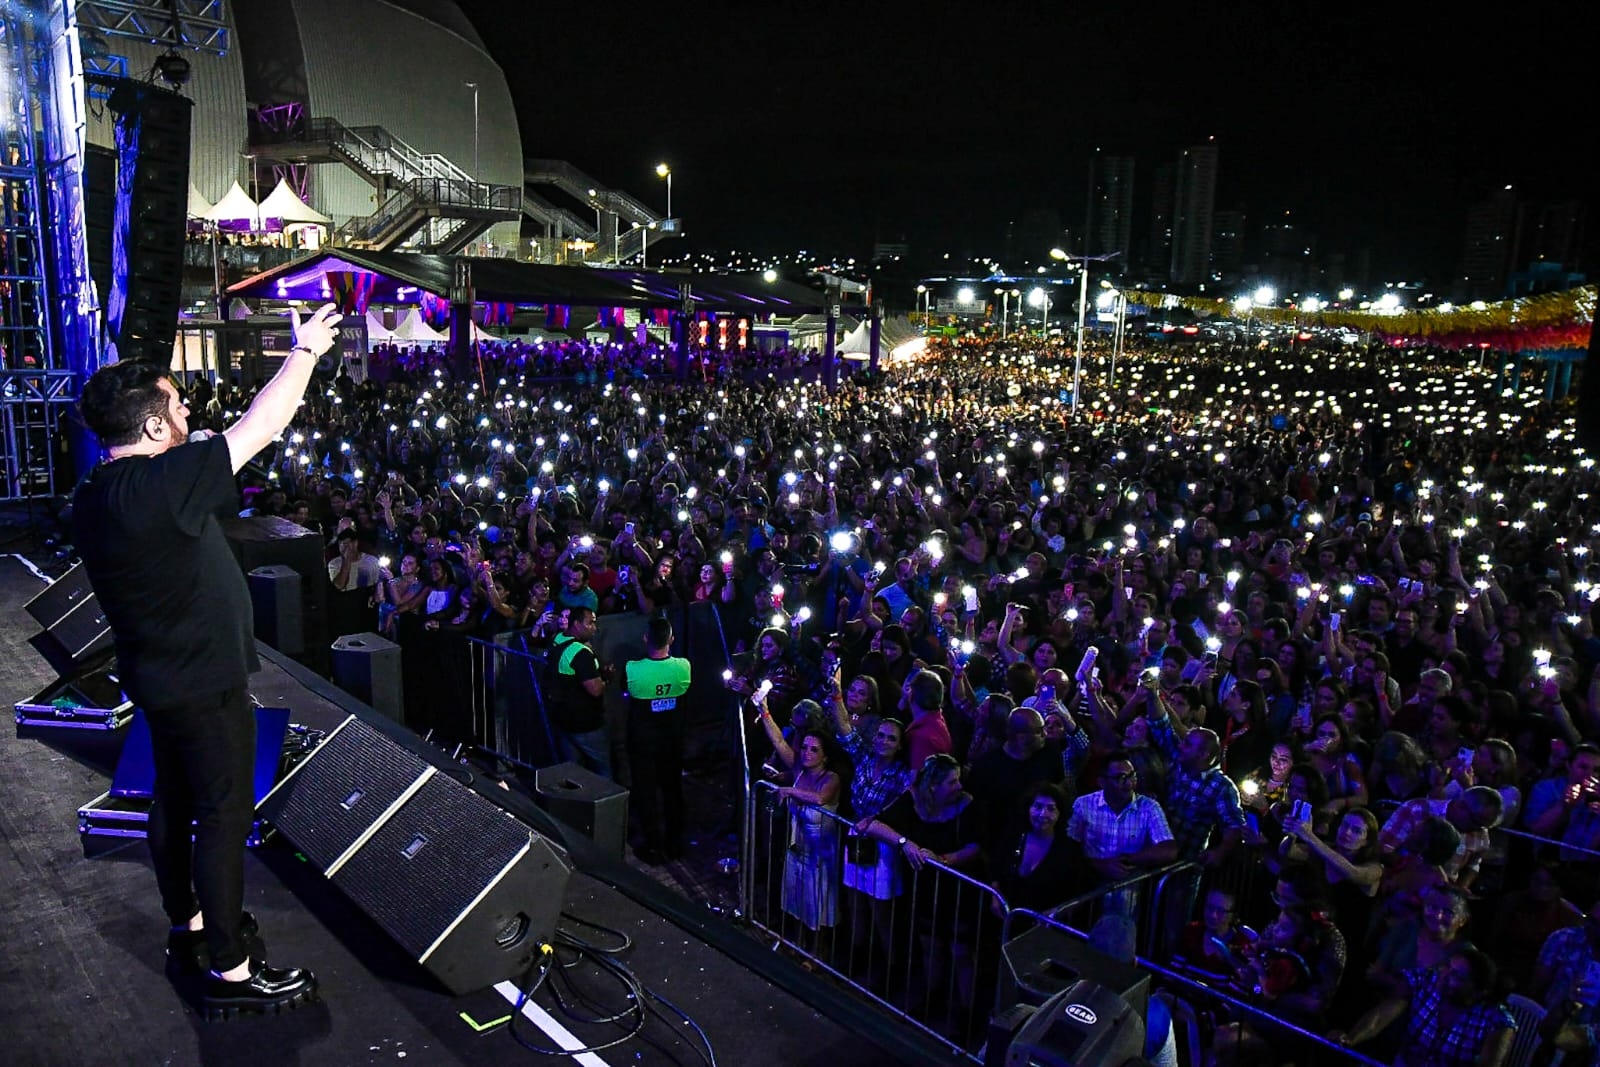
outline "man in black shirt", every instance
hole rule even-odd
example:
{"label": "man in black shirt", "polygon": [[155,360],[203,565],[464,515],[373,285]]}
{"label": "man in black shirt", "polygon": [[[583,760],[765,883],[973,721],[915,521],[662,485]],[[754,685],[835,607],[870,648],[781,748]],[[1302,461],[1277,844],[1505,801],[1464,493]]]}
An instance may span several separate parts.
{"label": "man in black shirt", "polygon": [[552,723],[557,729],[564,757],[581,762],[585,767],[607,778],[612,776],[609,738],[605,730],[603,695],[605,683],[595,654],[589,644],[597,632],[596,613],[586,605],[569,608],[564,630],[552,640],[551,661],[554,668],[550,690],[549,710]]}
{"label": "man in black shirt", "polygon": [[1021,804],[1025,793],[1039,783],[1059,784],[1064,776],[1061,744],[1046,739],[1044,719],[1036,708],[1019,707],[1008,715],[1006,738],[1002,746],[983,755],[974,763],[966,779],[967,790],[986,805],[989,817],[986,844],[994,855],[1022,829],[1026,813]]}
{"label": "man in black shirt", "polygon": [[258,669],[248,588],[216,519],[238,511],[239,495],[232,476],[289,424],[320,355],[332,346],[340,317],[330,303],[302,325],[295,314],[296,343],[281,368],[237,422],[219,435],[188,437],[187,409],[162,366],[130,360],[98,370],[84,385],[79,411],[109,455],[78,487],[74,507],[75,542],[114,635],[122,684],[145,713],[152,737],[156,778],[148,837],[164,908],[172,922],[167,953],[180,968],[202,970],[209,963],[203,998],[208,1018],[281,1008],[314,996],[317,982],[309,970],[272,968],[251,955],[256,923],[242,910],[244,845],[253,816],[254,710],[247,689],[248,675]]}
{"label": "man in black shirt", "polygon": [[682,781],[685,712],[682,706],[693,677],[689,659],[672,656],[673,631],[670,621],[659,616],[649,621],[644,637],[645,656],[624,663],[624,694],[628,708],[627,739],[632,775],[632,805],[644,829],[645,847],[635,853],[648,864],[682,857],[685,840],[685,806]]}

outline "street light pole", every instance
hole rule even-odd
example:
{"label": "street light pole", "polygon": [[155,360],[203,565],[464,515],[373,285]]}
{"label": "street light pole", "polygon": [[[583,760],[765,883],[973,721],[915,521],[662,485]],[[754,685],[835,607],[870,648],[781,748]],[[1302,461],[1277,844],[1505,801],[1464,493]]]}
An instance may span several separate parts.
{"label": "street light pole", "polygon": [[666,180],[666,218],[672,218],[671,198],[672,194],[672,172],[667,163],[661,162],[656,166],[655,171],[658,177]]}
{"label": "street light pole", "polygon": [[1073,406],[1074,417],[1077,413],[1081,388],[1081,370],[1084,347],[1084,335],[1086,319],[1088,270],[1088,262],[1085,258],[1081,263],[1079,282],[1080,291],[1079,310],[1076,340],[1074,371]]}
{"label": "street light pole", "polygon": [[1114,389],[1117,363],[1122,352],[1125,330],[1127,301],[1124,293],[1118,290],[1117,297],[1115,336],[1111,366],[1110,387]]}
{"label": "street light pole", "polygon": [[474,131],[473,150],[473,168],[472,177],[475,182],[479,179],[480,116],[479,105],[479,83],[470,81],[463,84],[472,90],[473,96]]}

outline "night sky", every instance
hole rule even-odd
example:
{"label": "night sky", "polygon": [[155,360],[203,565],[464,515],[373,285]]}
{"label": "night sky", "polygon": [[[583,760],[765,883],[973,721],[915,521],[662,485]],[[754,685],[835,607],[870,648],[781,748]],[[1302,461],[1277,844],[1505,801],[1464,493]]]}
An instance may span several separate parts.
{"label": "night sky", "polygon": [[653,165],[664,159],[674,167],[673,207],[691,235],[679,248],[869,254],[874,240],[908,240],[920,261],[941,253],[1001,255],[1007,221],[1041,208],[1057,210],[1066,227],[1082,227],[1089,157],[1094,149],[1137,157],[1134,234],[1147,227],[1151,172],[1212,135],[1221,147],[1217,210],[1244,209],[1252,228],[1287,211],[1329,251],[1368,248],[1380,277],[1437,278],[1455,266],[1467,206],[1508,183],[1534,199],[1594,198],[1595,174],[1577,162],[1597,149],[1593,24],[1543,15],[1540,7],[1504,6],[1493,20],[1473,18],[1470,8],[1268,3],[1205,5],[966,4],[734,5],[509,4],[504,0],[458,0],[505,71],[520,114],[525,154],[568,159],[597,177],[663,208],[665,195]]}

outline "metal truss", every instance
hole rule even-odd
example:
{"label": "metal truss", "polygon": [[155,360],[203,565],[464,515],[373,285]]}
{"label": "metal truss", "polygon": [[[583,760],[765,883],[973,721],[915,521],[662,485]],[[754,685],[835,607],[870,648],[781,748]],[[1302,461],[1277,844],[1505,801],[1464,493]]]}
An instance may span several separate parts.
{"label": "metal truss", "polygon": [[226,55],[231,47],[224,0],[79,0],[77,11],[80,33],[127,38],[215,55]]}
{"label": "metal truss", "polygon": [[77,375],[69,370],[4,370],[0,371],[0,500],[14,500],[52,496],[64,487],[58,486],[58,461],[62,461],[62,418],[69,415],[76,396]]}

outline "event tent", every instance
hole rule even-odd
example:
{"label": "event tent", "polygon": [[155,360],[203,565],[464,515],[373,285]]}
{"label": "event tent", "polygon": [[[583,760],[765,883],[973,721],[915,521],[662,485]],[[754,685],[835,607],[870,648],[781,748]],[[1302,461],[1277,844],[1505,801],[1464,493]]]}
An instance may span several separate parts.
{"label": "event tent", "polygon": [[[886,318],[882,323],[880,331],[881,352],[891,358],[903,358],[919,352],[923,346],[917,342],[925,342],[923,334],[904,317]],[[870,357],[871,345],[871,321],[862,321],[839,345],[838,353],[845,358],[866,359]]]}
{"label": "event tent", "polygon": [[191,183],[188,188],[188,192],[186,208],[186,217],[189,219],[204,220],[208,218],[213,206],[200,192],[195,185]]}
{"label": "event tent", "polygon": [[261,215],[259,207],[235,180],[225,195],[203,217],[226,228],[239,228],[260,229]]}
{"label": "event tent", "polygon": [[280,179],[278,185],[259,206],[259,216],[262,220],[279,222],[286,228],[301,224],[330,225],[331,218],[311,208],[298,196],[288,181]]}
{"label": "event tent", "polygon": [[393,331],[384,325],[382,315],[376,308],[368,311],[366,318],[368,340],[372,343],[388,341],[393,337]]}
{"label": "event tent", "polygon": [[418,307],[410,307],[390,335],[390,340],[415,344],[443,344],[447,339],[447,335],[436,330],[427,324]]}

